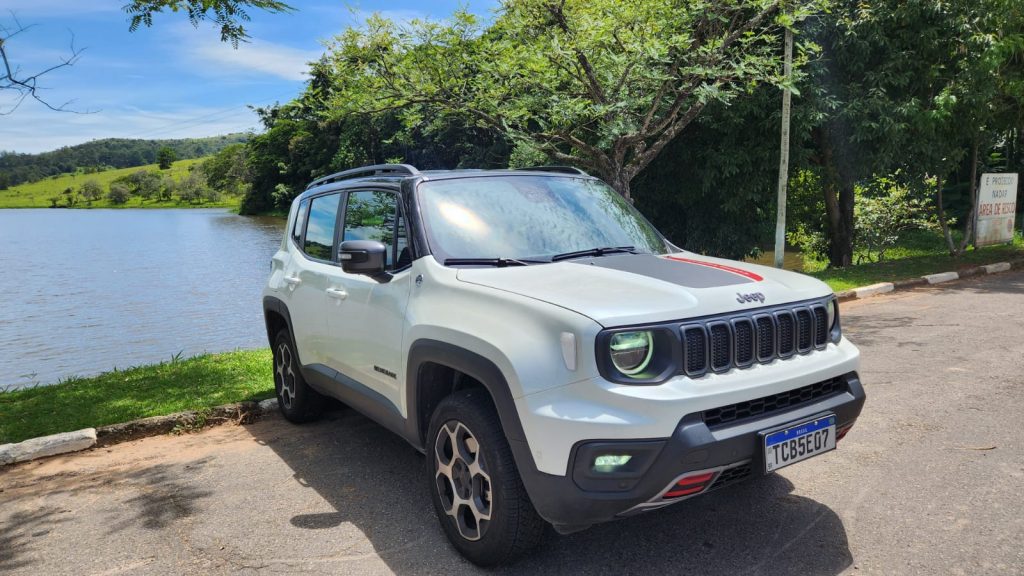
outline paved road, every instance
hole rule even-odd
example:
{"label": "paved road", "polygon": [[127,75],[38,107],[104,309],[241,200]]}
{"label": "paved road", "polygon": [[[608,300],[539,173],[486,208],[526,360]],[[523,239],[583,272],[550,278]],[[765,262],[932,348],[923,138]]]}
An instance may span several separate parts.
{"label": "paved road", "polygon": [[[922,289],[844,306],[846,333],[862,347],[868,402],[858,425],[835,452],[767,477],[660,511],[565,537],[553,536],[532,556],[499,574],[1024,574],[1024,449],[1021,430],[1024,405],[1024,274],[1013,273],[961,283],[949,290]],[[480,572],[453,553],[439,532],[425,492],[421,457],[397,438],[352,411],[341,411],[316,424],[297,428],[275,417],[249,426],[225,426],[188,436],[153,438],[0,471],[0,573],[33,575],[86,574],[467,574]]]}

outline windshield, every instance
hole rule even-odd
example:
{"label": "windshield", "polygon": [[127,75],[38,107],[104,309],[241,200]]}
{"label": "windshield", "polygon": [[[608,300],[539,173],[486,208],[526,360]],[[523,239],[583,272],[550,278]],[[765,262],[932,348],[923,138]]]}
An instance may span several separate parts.
{"label": "windshield", "polygon": [[554,256],[571,252],[611,247],[629,247],[631,251],[662,254],[668,250],[660,235],[621,195],[599,180],[577,178],[509,175],[466,178],[423,182],[419,187],[419,202],[431,251],[440,262],[450,259],[493,258],[548,261]]}

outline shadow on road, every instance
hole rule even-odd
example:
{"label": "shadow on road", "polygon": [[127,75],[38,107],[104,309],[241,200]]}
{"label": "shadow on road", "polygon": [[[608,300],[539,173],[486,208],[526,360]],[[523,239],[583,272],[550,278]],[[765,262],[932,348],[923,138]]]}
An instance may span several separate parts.
{"label": "shadow on road", "polygon": [[[113,491],[137,491],[138,495],[123,501],[121,508],[109,518],[104,527],[107,537],[118,538],[120,533],[139,529],[160,530],[202,511],[202,501],[212,495],[210,491],[196,489],[188,482],[188,477],[208,464],[208,459],[199,459],[183,464],[159,464],[112,476],[108,470],[102,469],[82,474],[64,473],[35,479],[31,484],[15,482],[2,488],[4,512],[13,511],[0,516],[0,573],[31,566],[42,559],[39,554],[47,545],[47,536],[61,524],[72,521],[76,512],[67,504],[103,489]],[[50,505],[37,509],[26,508],[25,502],[30,502],[41,495],[33,485],[46,485],[46,497],[64,503],[59,506]]]}
{"label": "shadow on road", "polygon": [[[791,494],[794,485],[780,475],[771,475],[645,515],[597,526],[587,531],[563,537],[551,531],[542,547],[519,563],[496,572],[511,574],[742,574],[838,574],[852,563],[845,530],[838,516],[831,509],[811,499]],[[272,448],[293,471],[295,483],[315,489],[336,511],[304,515],[299,509],[291,519],[292,526],[310,530],[324,530],[350,522],[368,538],[378,555],[395,574],[432,573],[460,574],[478,572],[450,547],[439,529],[428,497],[423,457],[398,437],[351,410],[341,409],[295,433],[293,425],[279,418],[246,428],[258,442]]]}

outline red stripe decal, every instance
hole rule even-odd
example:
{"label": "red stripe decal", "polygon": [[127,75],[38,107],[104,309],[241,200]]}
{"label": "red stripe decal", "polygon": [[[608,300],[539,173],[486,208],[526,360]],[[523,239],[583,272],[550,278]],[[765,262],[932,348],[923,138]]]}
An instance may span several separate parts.
{"label": "red stripe decal", "polygon": [[749,271],[725,265],[709,262],[674,256],[666,256],[666,258],[677,261],[705,266],[733,273],[745,277],[754,281],[763,281],[763,277],[759,275]]}

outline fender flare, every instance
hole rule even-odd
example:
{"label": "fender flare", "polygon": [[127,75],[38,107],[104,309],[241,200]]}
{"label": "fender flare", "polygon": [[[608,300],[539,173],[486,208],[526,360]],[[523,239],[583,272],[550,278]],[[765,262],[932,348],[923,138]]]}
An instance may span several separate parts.
{"label": "fender flare", "polygon": [[263,303],[264,317],[269,346],[273,347],[275,335],[272,330],[268,315],[268,312],[273,312],[279,315],[283,318],[288,331],[292,339],[294,352],[300,366],[302,366],[301,358],[297,347],[294,342],[294,335],[291,318],[286,304],[278,298],[273,296],[264,296]]}
{"label": "fender flare", "polygon": [[496,407],[503,430],[512,448],[519,469],[536,469],[510,388],[504,375],[494,362],[472,351],[441,341],[430,339],[419,339],[411,344],[407,357],[406,384],[407,438],[422,450],[426,443],[422,433],[419,411],[420,397],[420,370],[425,363],[434,363],[457,370],[481,383],[488,391]]}

